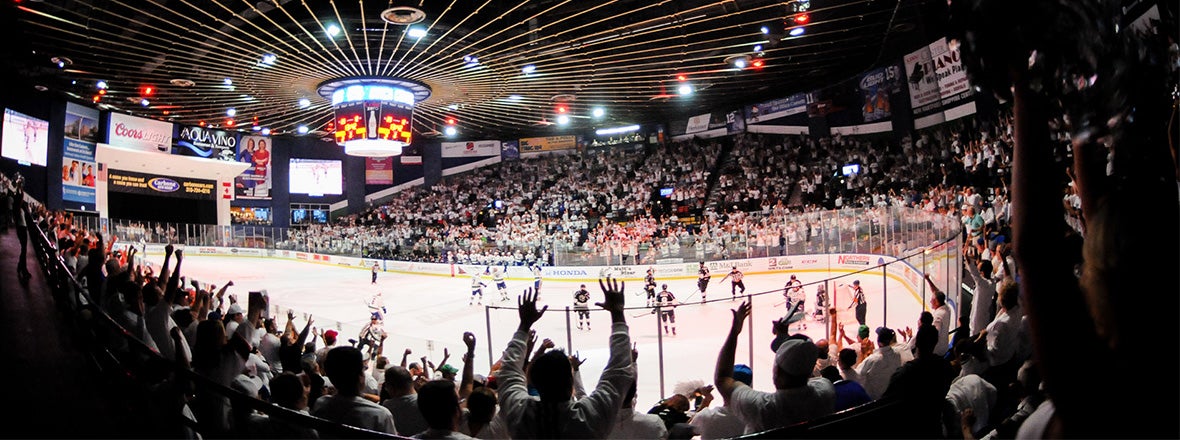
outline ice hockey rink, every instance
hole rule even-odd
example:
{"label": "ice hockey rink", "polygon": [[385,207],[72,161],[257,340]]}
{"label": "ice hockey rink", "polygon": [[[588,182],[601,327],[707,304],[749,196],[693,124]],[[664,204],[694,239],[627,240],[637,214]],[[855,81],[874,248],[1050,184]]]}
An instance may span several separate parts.
{"label": "ice hockey rink", "polygon": [[[516,297],[533,284],[533,279],[508,279],[509,301],[501,301],[493,283],[487,278],[482,305],[471,305],[471,278],[392,272],[379,272],[376,284],[371,284],[369,270],[283,259],[228,256],[185,256],[181,275],[220,286],[231,279],[235,285],[227,291],[245,303],[250,291],[266,290],[271,305],[269,311],[282,329],[287,310],[294,311],[299,329],[311,316],[317,329],[338,329],[341,340],[355,339],[370,317],[369,300],[380,292],[387,309],[385,327],[389,335],[383,353],[396,365],[407,347],[412,350],[411,362],[426,356],[434,363],[442,361],[445,348],[450,350],[449,364],[462,367],[463,333],[470,330],[477,338],[475,373],[485,375],[504,350],[517,325]],[[694,277],[656,281],[667,286],[682,304],[675,309],[676,335],[661,336],[656,315],[644,308],[646,300],[641,279],[626,280],[627,319],[631,338],[639,353],[638,408],[644,410],[677,390],[677,383],[711,384],[717,354],[732,322],[732,312],[742,299],[731,300],[731,283],[715,270],[708,291],[708,302],[701,304]],[[610,316],[592,305],[591,330],[577,330],[577,314],[565,311],[582,282],[543,281],[539,303],[550,308],[534,327],[540,339],[550,338],[558,347],[579,355],[585,362],[581,369],[586,389],[592,390],[608,358]],[[752,365],[754,389],[773,391],[770,369],[773,361],[771,323],[786,314],[782,289],[790,274],[751,274],[745,277],[746,294],[771,293],[753,296],[753,329],[748,322],[738,340],[736,363]],[[878,270],[832,281],[839,320],[854,339],[857,327],[846,288],[836,285],[859,279],[869,301],[867,324],[872,328],[885,324],[892,328],[916,327],[924,300]],[[796,275],[805,283],[807,319],[792,326],[793,331],[818,339],[826,337],[822,323],[812,320],[816,284],[829,276],[826,272],[801,272]],[[585,282],[595,303],[603,298],[597,282]],[[161,255],[149,255],[149,261],[158,268],[163,259]],[[887,307],[883,307],[885,289],[889,294]]]}

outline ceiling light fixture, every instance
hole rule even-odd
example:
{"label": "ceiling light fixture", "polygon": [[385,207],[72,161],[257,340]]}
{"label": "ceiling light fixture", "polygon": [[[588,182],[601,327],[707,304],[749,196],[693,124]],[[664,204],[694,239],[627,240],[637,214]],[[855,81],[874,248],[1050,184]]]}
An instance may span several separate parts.
{"label": "ceiling light fixture", "polygon": [[412,38],[419,39],[423,38],[427,35],[427,31],[425,29],[418,26],[411,26],[407,31],[407,35]]}
{"label": "ceiling light fixture", "polygon": [[693,93],[693,89],[691,85],[685,84],[683,84],[678,87],[678,93],[683,96],[691,95]]}
{"label": "ceiling light fixture", "polygon": [[792,29],[789,31],[789,35],[793,37],[797,37],[802,35],[806,32],[805,31],[804,27],[800,26]]}
{"label": "ceiling light fixture", "polygon": [[277,55],[269,53],[263,55],[261,59],[261,64],[268,65],[273,65],[277,60]]}
{"label": "ceiling light fixture", "polygon": [[444,128],[444,134],[447,136],[455,136],[457,132],[456,128],[452,126],[448,126]]}
{"label": "ceiling light fixture", "polygon": [[311,104],[309,99],[305,98],[301,98],[298,102],[299,107],[302,108],[306,108],[310,106]]}
{"label": "ceiling light fixture", "polygon": [[236,109],[234,108],[228,108],[226,111],[226,115],[230,117],[232,117],[236,116]]}
{"label": "ceiling light fixture", "polygon": [[570,122],[570,118],[568,115],[564,114],[559,114],[556,119],[558,124],[561,125],[566,125]]}
{"label": "ceiling light fixture", "polygon": [[534,73],[537,67],[533,64],[529,64],[522,67],[522,72],[526,75],[528,75]]}
{"label": "ceiling light fixture", "polygon": [[307,134],[309,130],[307,126],[305,125],[299,125],[296,130],[298,134]]}
{"label": "ceiling light fixture", "polygon": [[605,114],[605,110],[601,107],[596,107],[592,109],[592,116],[596,118],[602,118]]}
{"label": "ceiling light fixture", "polygon": [[338,26],[334,24],[330,24],[326,29],[326,32],[328,36],[333,38],[340,34],[341,30]]}

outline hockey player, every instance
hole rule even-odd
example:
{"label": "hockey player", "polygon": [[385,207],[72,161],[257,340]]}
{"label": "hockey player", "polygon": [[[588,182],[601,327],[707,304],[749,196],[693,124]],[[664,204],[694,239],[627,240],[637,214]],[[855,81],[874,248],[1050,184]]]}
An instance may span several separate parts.
{"label": "hockey player", "polygon": [[[669,291],[667,284],[663,284],[662,289],[657,295],[657,304],[660,311],[660,318],[663,323],[664,335],[668,334],[669,330],[669,323],[671,326],[671,334],[676,336],[675,313],[675,309],[677,302],[674,294]],[[657,309],[653,308],[653,312]]]}
{"label": "hockey player", "polygon": [[744,274],[738,270],[736,266],[733,266],[731,271],[720,281],[723,282],[727,279],[731,279],[732,286],[731,289],[731,300],[736,298],[737,290],[739,286],[743,295],[746,289],[743,281]]}
{"label": "hockey player", "polygon": [[378,314],[382,320],[384,316],[387,312],[383,299],[383,294],[379,292],[376,294],[367,301],[367,307],[369,308],[371,313]]}
{"label": "hockey player", "polygon": [[646,293],[647,306],[650,307],[654,305],[656,294],[656,282],[654,276],[654,270],[650,267],[647,271],[645,278],[645,284],[644,289]]}
{"label": "hockey player", "polygon": [[372,267],[371,270],[371,284],[376,284],[378,273],[379,267],[377,263],[375,262]]}
{"label": "hockey player", "polygon": [[534,290],[539,294],[541,288],[542,280],[542,270],[540,266],[536,264],[532,264],[530,268],[534,277]]}
{"label": "hockey player", "polygon": [[472,289],[471,298],[469,301],[469,306],[478,301],[478,305],[482,305],[483,293],[482,287],[487,287],[482,278],[478,273],[472,273]]}
{"label": "hockey player", "polygon": [[590,294],[586,288],[586,284],[582,284],[579,290],[574,292],[574,308],[577,312],[578,316],[578,329],[582,330],[584,325],[586,330],[590,330],[590,318],[589,307]]}
{"label": "hockey player", "polygon": [[[805,302],[805,295],[803,292],[801,281],[797,279],[796,275],[791,275],[789,280],[785,285],[783,294],[786,300],[786,306],[788,311],[797,305]],[[801,328],[806,329],[806,323],[803,323]]]}
{"label": "hockey player", "polygon": [[825,284],[821,283],[817,285],[816,294],[815,309],[813,313],[813,320],[824,323],[826,328],[827,319],[826,321],[827,314],[826,311],[828,301]]}
{"label": "hockey player", "polygon": [[706,292],[711,276],[708,268],[706,267],[704,262],[700,262],[698,272],[698,289],[701,294],[701,303],[706,302]]}
{"label": "hockey player", "polygon": [[509,299],[505,278],[506,266],[502,272],[500,268],[495,268],[491,270],[492,280],[495,284],[497,289],[499,292],[501,297],[501,301],[508,301]]}
{"label": "hockey player", "polygon": [[358,337],[359,344],[358,349],[364,350],[367,346],[368,352],[368,359],[371,361],[375,360],[380,354],[384,341],[387,337],[387,333],[384,329],[380,313],[374,311],[371,315],[371,321],[363,327]]}

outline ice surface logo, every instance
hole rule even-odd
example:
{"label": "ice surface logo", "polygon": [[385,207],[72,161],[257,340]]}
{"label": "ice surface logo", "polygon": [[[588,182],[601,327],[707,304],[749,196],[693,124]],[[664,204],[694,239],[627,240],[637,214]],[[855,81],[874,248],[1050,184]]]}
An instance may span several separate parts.
{"label": "ice surface logo", "polygon": [[151,179],[148,183],[149,186],[156,191],[161,192],[169,193],[177,191],[180,187],[179,183],[171,179],[159,177]]}

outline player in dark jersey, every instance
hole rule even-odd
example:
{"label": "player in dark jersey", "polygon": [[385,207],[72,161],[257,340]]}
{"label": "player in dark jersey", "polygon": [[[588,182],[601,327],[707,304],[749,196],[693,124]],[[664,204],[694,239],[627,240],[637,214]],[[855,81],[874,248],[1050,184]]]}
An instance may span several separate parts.
{"label": "player in dark jersey", "polygon": [[590,330],[590,319],[589,306],[590,294],[586,288],[586,284],[582,284],[579,290],[574,292],[574,308],[577,312],[578,316],[578,329],[582,330],[584,325],[586,330]]}
{"label": "player in dark jersey", "polygon": [[677,304],[675,295],[669,291],[667,284],[664,284],[661,291],[657,294],[657,302],[660,312],[660,318],[663,323],[664,334],[668,334],[669,330],[669,323],[671,326],[671,334],[676,336],[675,313],[675,308]]}
{"label": "player in dark jersey", "polygon": [[698,289],[701,294],[701,303],[706,302],[706,292],[711,276],[708,268],[706,267],[704,262],[700,262],[698,272]]}
{"label": "player in dark jersey", "polygon": [[647,306],[650,307],[654,305],[656,294],[656,282],[654,276],[654,269],[649,268],[645,277],[645,284],[644,289],[646,293]]}

